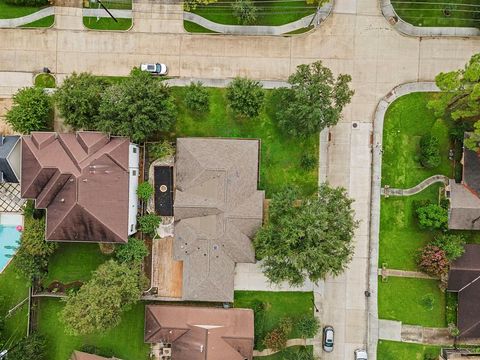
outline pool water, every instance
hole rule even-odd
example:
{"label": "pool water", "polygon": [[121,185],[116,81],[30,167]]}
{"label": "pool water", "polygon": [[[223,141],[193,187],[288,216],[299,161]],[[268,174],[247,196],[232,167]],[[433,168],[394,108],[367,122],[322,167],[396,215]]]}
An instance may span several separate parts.
{"label": "pool water", "polygon": [[15,226],[10,226],[0,225],[0,272],[2,272],[8,263],[15,253],[18,247],[21,234],[16,228]]}

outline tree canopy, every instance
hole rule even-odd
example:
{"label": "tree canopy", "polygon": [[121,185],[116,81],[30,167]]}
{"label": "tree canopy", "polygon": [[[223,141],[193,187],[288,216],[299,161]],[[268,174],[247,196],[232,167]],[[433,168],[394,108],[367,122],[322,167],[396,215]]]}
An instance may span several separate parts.
{"label": "tree canopy", "polygon": [[35,333],[24,338],[13,347],[8,353],[7,360],[46,360],[46,352],[47,346],[45,338]]}
{"label": "tree canopy", "polygon": [[131,237],[127,244],[118,245],[115,254],[117,260],[122,263],[127,263],[133,265],[141,264],[143,260],[149,253],[147,247],[143,241],[139,239]]}
{"label": "tree canopy", "polygon": [[251,118],[258,116],[262,107],[264,99],[264,95],[263,86],[257,81],[246,78],[237,77],[227,86],[227,97],[230,108],[236,113]]}
{"label": "tree canopy", "polygon": [[52,102],[50,96],[44,92],[43,88],[35,87],[34,87],[20,89],[13,97],[13,107],[6,113],[6,120],[12,127],[14,131],[27,134],[33,131],[44,131],[49,129],[51,125],[53,110]]}
{"label": "tree canopy", "polygon": [[170,130],[176,118],[176,108],[171,93],[170,89],[165,83],[154,78],[148,73],[135,68],[127,79],[119,83],[108,87],[103,94],[99,110],[99,119],[97,129],[117,135],[127,136],[136,142],[142,142],[159,132]]}
{"label": "tree canopy", "polygon": [[82,73],[78,74],[74,73],[66,78],[61,86],[57,90],[54,97],[57,106],[61,115],[65,119],[65,123],[75,129],[91,130],[96,128],[96,124],[99,113],[99,108],[101,100],[101,96],[107,87],[106,81],[89,73]]}
{"label": "tree canopy", "polygon": [[113,260],[109,260],[98,267],[89,281],[82,286],[78,292],[69,294],[65,301],[65,306],[62,310],[60,316],[65,325],[65,332],[71,335],[85,335],[105,331],[116,326],[120,323],[122,313],[131,308],[131,306],[139,300],[142,292],[142,278],[137,267],[132,267],[127,263],[119,263]]}
{"label": "tree canopy", "polygon": [[355,92],[348,87],[351,80],[351,75],[340,74],[336,79],[331,70],[323,65],[320,60],[309,65],[304,64],[298,66],[296,72],[289,76],[288,81],[292,88],[284,88],[277,90],[281,98],[277,115],[279,126],[289,135],[300,137],[304,137],[319,132],[326,127],[335,125],[341,117],[342,110],[350,101]]}
{"label": "tree canopy", "polygon": [[353,200],[348,198],[344,189],[331,187],[323,183],[319,188],[318,195],[309,197],[301,201],[297,201],[299,192],[295,189],[289,188],[273,196],[269,209],[269,221],[257,232],[254,242],[257,258],[264,260],[262,266],[266,276],[272,283],[279,283],[285,280],[292,285],[301,285],[307,276],[313,283],[325,278],[328,274],[337,275],[344,271],[352,256],[354,250],[352,242],[355,228],[359,225],[354,219],[354,212],[351,207]]}

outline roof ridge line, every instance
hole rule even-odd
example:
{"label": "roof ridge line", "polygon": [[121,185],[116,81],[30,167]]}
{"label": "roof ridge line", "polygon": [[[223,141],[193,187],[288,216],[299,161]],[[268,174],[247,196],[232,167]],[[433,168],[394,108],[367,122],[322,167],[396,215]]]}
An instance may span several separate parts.
{"label": "roof ridge line", "polygon": [[458,292],[460,292],[471,285],[479,279],[480,279],[480,274],[478,274],[478,276],[473,280],[460,289]]}

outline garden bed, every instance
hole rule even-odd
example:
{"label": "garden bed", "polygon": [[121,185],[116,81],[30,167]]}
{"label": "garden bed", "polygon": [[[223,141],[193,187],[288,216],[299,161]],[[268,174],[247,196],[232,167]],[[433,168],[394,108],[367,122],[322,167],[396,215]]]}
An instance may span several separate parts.
{"label": "garden bed", "polygon": [[74,350],[81,350],[83,346],[88,345],[91,347],[95,347],[104,355],[109,357],[114,356],[122,359],[137,360],[147,360],[149,352],[149,345],[144,343],[144,303],[139,303],[130,310],[123,313],[121,323],[115,328],[107,331],[86,336],[70,336],[65,334],[64,327],[59,318],[59,314],[64,305],[59,299],[41,299],[38,311],[38,323],[37,328],[40,334],[44,335],[47,340],[47,354],[46,358],[50,360],[63,360],[68,359]]}
{"label": "garden bed", "polygon": [[445,306],[445,293],[440,290],[438,280],[433,280],[393,277],[389,277],[387,281],[383,282],[379,277],[378,292],[378,306],[379,318],[383,319],[400,321],[405,324],[418,325],[429,327],[446,327]]}
{"label": "garden bed", "polygon": [[414,0],[410,1],[402,0],[393,0],[391,3],[399,17],[412,25],[426,27],[479,27],[480,23],[480,3],[475,0],[454,0],[437,2],[430,0]]}

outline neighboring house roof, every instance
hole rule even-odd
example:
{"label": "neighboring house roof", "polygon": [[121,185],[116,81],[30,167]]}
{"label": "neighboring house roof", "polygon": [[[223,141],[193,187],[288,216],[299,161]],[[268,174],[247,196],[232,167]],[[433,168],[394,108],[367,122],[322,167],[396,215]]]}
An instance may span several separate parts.
{"label": "neighboring house roof", "polygon": [[102,242],[123,243],[128,241],[129,174],[129,138],[113,137],[97,132],[79,132],[75,134],[58,134],[50,132],[36,132],[22,138],[22,174],[21,189],[22,197],[35,199],[35,207],[47,209],[46,239],[52,241]]}
{"label": "neighboring house roof", "polygon": [[233,286],[235,262],[255,262],[255,256],[251,240],[258,228],[262,225],[264,192],[257,190],[260,142],[255,140],[197,138],[177,138],[176,169],[176,189],[174,205],[175,231],[175,239],[174,256],[176,260],[183,260],[183,298],[187,300],[229,302],[233,301]]}
{"label": "neighboring house roof", "polygon": [[108,358],[96,355],[78,351],[75,350],[72,354],[70,360],[121,360],[114,357],[110,358]]}
{"label": "neighboring house roof", "polygon": [[145,316],[145,342],[171,344],[172,351],[171,360],[251,360],[253,356],[254,332],[254,315],[252,309],[233,309],[195,307],[147,305]]}
{"label": "neighboring house roof", "polygon": [[0,182],[14,183],[18,183],[20,175],[18,170],[20,167],[20,161],[19,157],[14,159],[11,156],[18,143],[20,136],[4,136],[0,135]]}
{"label": "neighboring house roof", "polygon": [[480,245],[476,244],[467,244],[463,255],[451,264],[449,275],[447,291],[458,292],[458,308],[457,325],[460,331],[460,338],[480,338],[480,307],[477,305],[480,304]]}

